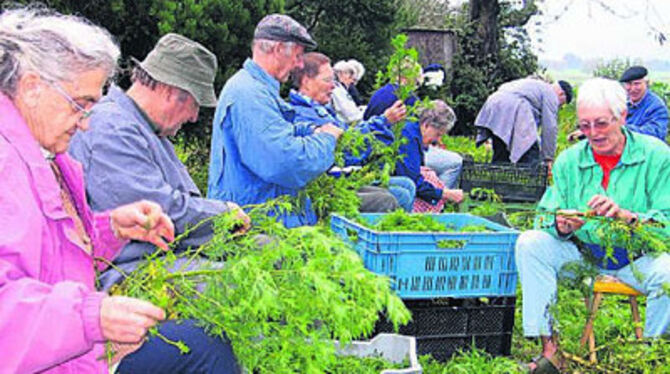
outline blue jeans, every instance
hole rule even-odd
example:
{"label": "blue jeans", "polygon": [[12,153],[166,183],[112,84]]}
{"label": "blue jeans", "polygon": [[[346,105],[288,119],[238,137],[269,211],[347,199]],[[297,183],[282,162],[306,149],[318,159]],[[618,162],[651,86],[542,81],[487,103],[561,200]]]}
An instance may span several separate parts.
{"label": "blue jeans", "polygon": [[457,153],[433,146],[430,146],[425,153],[425,166],[433,170],[444,184],[447,189],[452,189],[457,188],[462,167],[463,160],[461,156]]}
{"label": "blue jeans", "polygon": [[392,176],[389,181],[389,185],[388,189],[393,195],[396,199],[399,205],[407,212],[411,212],[413,208],[414,199],[416,194],[416,187],[414,183],[410,178],[402,176]]}
{"label": "blue jeans", "polygon": [[195,325],[194,321],[186,320],[184,321],[167,321],[159,325],[158,331],[169,339],[177,341],[181,340],[190,348],[190,352],[186,354],[180,354],[178,349],[155,336],[151,336],[138,350],[122,359],[116,371],[120,374],[145,373],[161,374],[212,373],[224,374],[241,373],[230,344],[227,340],[207,335],[203,329]]}
{"label": "blue jeans", "polygon": [[[524,335],[530,337],[551,336],[551,316],[549,312],[550,305],[555,302],[557,291],[557,277],[564,264],[584,260],[576,245],[571,242],[558,239],[544,231],[531,230],[520,234],[516,244],[516,263],[522,285],[523,307],[522,311]],[[635,266],[644,276],[642,283],[636,279],[629,265],[617,270],[601,270],[601,273],[615,277],[648,296],[644,333],[645,337],[658,337],[668,330],[670,323],[670,297],[663,292],[663,284],[670,281],[670,254],[662,254],[655,257],[647,255],[635,260]]]}

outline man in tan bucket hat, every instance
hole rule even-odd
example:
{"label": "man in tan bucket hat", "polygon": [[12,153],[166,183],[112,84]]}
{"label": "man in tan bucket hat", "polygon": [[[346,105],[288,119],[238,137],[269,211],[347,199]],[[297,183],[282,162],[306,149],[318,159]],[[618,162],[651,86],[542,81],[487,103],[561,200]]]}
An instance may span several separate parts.
{"label": "man in tan bucket hat", "polygon": [[[125,92],[112,84],[108,93],[92,110],[89,131],[77,134],[71,142],[70,154],[82,163],[86,180],[88,200],[94,210],[107,210],[130,201],[143,199],[157,202],[174,222],[176,235],[203,220],[231,209],[237,210],[241,218],[248,222],[248,218],[235,203],[204,198],[175,153],[173,145],[167,137],[175,135],[184,123],[197,121],[200,106],[215,107],[216,101],[213,85],[217,67],[216,56],[198,43],[178,34],[168,34],[162,37],[142,62],[137,61],[132,76],[132,86]],[[135,268],[154,247],[137,242],[127,244],[115,261],[117,266],[127,272]],[[210,224],[204,224],[179,243],[175,251],[199,246],[211,239],[212,229]],[[121,280],[121,275],[115,270],[108,270],[100,278],[102,286],[106,288]]]}

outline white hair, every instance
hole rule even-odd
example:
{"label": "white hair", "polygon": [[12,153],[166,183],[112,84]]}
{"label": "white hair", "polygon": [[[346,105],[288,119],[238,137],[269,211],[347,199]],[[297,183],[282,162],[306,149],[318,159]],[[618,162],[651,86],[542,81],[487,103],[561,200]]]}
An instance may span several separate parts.
{"label": "white hair", "polygon": [[286,47],[283,54],[287,57],[293,53],[296,43],[292,42],[285,42],[266,39],[254,39],[252,43],[252,49],[257,48],[257,50],[264,54],[268,54],[272,52],[274,48],[281,44],[285,45]]}
{"label": "white hair", "polygon": [[346,62],[353,68],[354,72],[354,78],[357,83],[361,78],[362,78],[365,73],[365,68],[363,64],[357,60],[353,59],[351,59]]}
{"label": "white hair", "polygon": [[585,81],[579,88],[576,102],[577,108],[582,107],[595,108],[604,107],[608,108],[616,119],[620,119],[627,107],[627,97],[624,89],[619,82],[610,79],[602,78],[595,78]]}
{"label": "white hair", "polygon": [[447,133],[454,127],[456,120],[456,116],[452,108],[447,105],[443,100],[432,100],[430,105],[422,110],[419,116],[419,124],[427,124],[439,131]]}
{"label": "white hair", "polygon": [[112,77],[116,72],[120,50],[113,38],[105,29],[94,25],[84,18],[70,15],[62,15],[43,6],[28,6],[9,9],[0,14],[0,91],[13,98],[16,93],[18,82],[26,72],[36,72],[44,79],[50,81],[72,81],[80,74],[96,69],[102,69],[107,72],[107,77]]}
{"label": "white hair", "polygon": [[355,77],[356,73],[356,71],[352,64],[351,63],[347,61],[341,60],[339,61],[333,65],[333,69],[335,73],[344,73],[349,74]]}

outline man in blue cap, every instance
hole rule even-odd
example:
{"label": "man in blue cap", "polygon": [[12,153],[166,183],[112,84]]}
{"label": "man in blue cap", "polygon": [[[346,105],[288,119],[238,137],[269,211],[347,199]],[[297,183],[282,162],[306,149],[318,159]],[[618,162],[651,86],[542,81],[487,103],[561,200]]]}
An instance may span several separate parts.
{"label": "man in blue cap", "polygon": [[646,78],[648,72],[646,68],[642,66],[632,66],[623,73],[620,80],[623,84],[628,96],[626,126],[632,131],[653,136],[658,138],[665,142],[667,134],[668,122],[668,110],[664,101],[657,95],[649,90],[649,82]]}
{"label": "man in blue cap", "polygon": [[[303,26],[288,16],[273,13],[263,18],[256,27],[252,47],[252,58],[245,61],[243,67],[225,83],[220,95],[213,124],[208,187],[208,197],[237,203],[242,206],[261,203],[286,195],[296,197],[306,184],[328,170],[333,164],[336,143],[343,131],[333,124],[325,124],[308,135],[302,130],[312,125],[308,123],[294,124],[295,110],[280,97],[280,83],[286,82],[291,71],[302,67],[305,48],[315,49],[316,43]],[[300,211],[284,213],[275,212],[286,227],[292,227],[316,224],[317,218],[308,198],[301,205]]]}

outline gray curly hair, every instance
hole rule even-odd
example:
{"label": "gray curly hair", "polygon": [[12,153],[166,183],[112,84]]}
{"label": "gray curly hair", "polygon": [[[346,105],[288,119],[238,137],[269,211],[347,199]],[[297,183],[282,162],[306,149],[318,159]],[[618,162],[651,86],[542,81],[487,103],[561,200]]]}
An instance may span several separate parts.
{"label": "gray curly hair", "polygon": [[431,105],[420,112],[419,121],[420,124],[426,124],[440,131],[449,132],[454,127],[456,120],[456,116],[452,108],[447,105],[443,100],[432,100]]}
{"label": "gray curly hair", "polygon": [[108,31],[93,24],[84,18],[70,15],[62,15],[43,6],[19,6],[4,10],[0,15],[0,91],[12,98],[16,95],[18,81],[27,72],[37,72],[43,79],[54,82],[74,80],[79,74],[96,69],[104,69],[110,78],[115,74],[120,53],[120,49]]}

